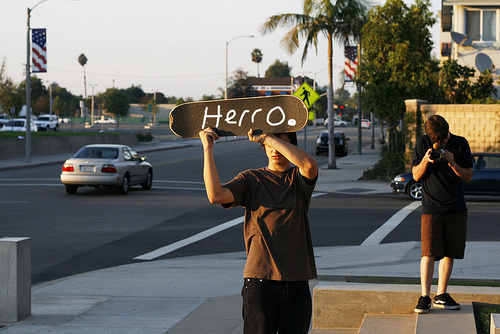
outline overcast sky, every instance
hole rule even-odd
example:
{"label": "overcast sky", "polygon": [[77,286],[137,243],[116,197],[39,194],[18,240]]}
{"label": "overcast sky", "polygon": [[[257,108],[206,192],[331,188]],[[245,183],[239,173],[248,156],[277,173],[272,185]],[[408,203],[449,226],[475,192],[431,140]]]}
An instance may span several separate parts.
{"label": "overcast sky", "polygon": [[[310,49],[305,63],[301,64],[303,45],[293,55],[289,55],[278,45],[286,31],[280,30],[262,36],[259,29],[269,16],[284,13],[301,13],[303,0],[117,0],[47,0],[35,7],[31,15],[31,28],[47,28],[48,72],[36,74],[47,86],[49,82],[56,82],[76,95],[84,95],[83,70],[78,61],[79,54],[84,53],[89,60],[85,67],[87,75],[87,95],[91,95],[93,85],[96,94],[112,87],[121,88],[140,85],[145,92],[159,91],[169,96],[199,99],[204,95],[220,95],[218,88],[224,89],[226,42],[230,41],[228,63],[230,77],[237,68],[241,68],[251,76],[257,76],[257,64],[251,61],[251,53],[256,47],[262,51],[263,58],[259,66],[261,76],[276,59],[288,63],[292,70],[292,75],[306,75],[314,79],[314,72],[319,85],[327,85],[327,40],[323,38],[319,43],[318,53]],[[27,8],[33,8],[40,0],[2,0],[0,15],[0,61],[6,60],[6,72],[17,84],[24,80],[26,57],[26,44]],[[343,47],[337,47],[334,56],[334,78],[340,78],[343,70]],[[440,10],[441,0],[432,0],[434,13]],[[436,47],[438,43],[438,29],[437,24],[432,30]],[[340,79],[334,81],[334,89],[339,88],[342,83]],[[255,35],[251,39],[238,36]],[[371,3],[383,4],[382,0]]]}

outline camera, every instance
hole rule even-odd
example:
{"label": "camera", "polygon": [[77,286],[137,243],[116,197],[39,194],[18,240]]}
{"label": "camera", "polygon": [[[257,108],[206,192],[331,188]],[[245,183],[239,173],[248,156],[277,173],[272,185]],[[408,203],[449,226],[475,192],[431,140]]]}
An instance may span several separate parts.
{"label": "camera", "polygon": [[440,144],[438,143],[434,143],[433,146],[433,148],[430,154],[430,159],[434,161],[434,162],[438,162],[444,158],[444,154],[445,150],[444,149],[440,149]]}
{"label": "camera", "polygon": [[435,162],[437,162],[443,159],[444,157],[444,149],[433,149],[430,154],[430,159],[434,161]]}

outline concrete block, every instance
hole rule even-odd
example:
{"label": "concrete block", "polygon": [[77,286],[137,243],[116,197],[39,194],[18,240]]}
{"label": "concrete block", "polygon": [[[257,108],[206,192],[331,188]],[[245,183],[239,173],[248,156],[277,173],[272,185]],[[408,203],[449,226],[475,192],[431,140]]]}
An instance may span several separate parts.
{"label": "concrete block", "polygon": [[417,318],[416,330],[416,334],[450,333],[465,334],[476,333],[476,330],[472,302],[461,302],[461,310],[449,310],[436,308],[432,308],[428,314],[419,314]]}
{"label": "concrete block", "polygon": [[24,238],[0,238],[0,322],[17,322],[26,317],[31,316],[31,238],[26,237]]}
{"label": "concrete block", "polygon": [[491,315],[490,328],[490,334],[500,334],[500,314],[496,313],[492,313]]}
{"label": "concrete block", "polygon": [[[414,309],[421,294],[420,285],[388,284],[375,284],[328,282],[320,282],[314,287],[313,298],[313,329],[345,328],[360,328],[363,318],[365,314],[414,314]],[[464,310],[468,308],[466,302],[478,302],[500,304],[500,287],[472,287],[450,286],[448,290],[455,300],[463,305]]]}
{"label": "concrete block", "polygon": [[394,315],[366,314],[363,321],[361,328],[359,330],[358,334],[385,334],[390,332],[395,333],[415,333],[416,329],[416,325],[417,315],[415,314]]}

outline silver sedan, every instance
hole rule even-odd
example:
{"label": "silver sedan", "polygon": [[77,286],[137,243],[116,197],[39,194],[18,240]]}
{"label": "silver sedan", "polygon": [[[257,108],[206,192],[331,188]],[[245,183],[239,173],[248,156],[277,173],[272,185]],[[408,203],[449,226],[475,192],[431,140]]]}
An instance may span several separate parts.
{"label": "silver sedan", "polygon": [[131,186],[140,185],[146,190],[151,189],[153,177],[153,169],[151,164],[147,161],[145,157],[141,157],[129,147],[124,145],[104,144],[95,144],[82,147],[75,155],[64,163],[60,177],[61,181],[65,186],[67,194],[75,194],[78,187],[84,186],[103,187],[115,187],[119,188],[121,194],[127,194]]}

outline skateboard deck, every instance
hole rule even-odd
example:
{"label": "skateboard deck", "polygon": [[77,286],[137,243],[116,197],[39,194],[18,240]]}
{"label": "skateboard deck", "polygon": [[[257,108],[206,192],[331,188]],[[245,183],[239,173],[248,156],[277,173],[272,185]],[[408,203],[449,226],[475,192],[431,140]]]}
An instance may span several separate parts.
{"label": "skateboard deck", "polygon": [[179,137],[192,138],[200,137],[198,132],[208,127],[215,128],[219,136],[236,136],[247,135],[248,131],[253,128],[255,132],[271,133],[294,132],[301,129],[306,125],[308,118],[308,109],[300,98],[292,95],[275,96],[206,101],[185,103],[174,108],[170,113],[170,130]]}

